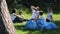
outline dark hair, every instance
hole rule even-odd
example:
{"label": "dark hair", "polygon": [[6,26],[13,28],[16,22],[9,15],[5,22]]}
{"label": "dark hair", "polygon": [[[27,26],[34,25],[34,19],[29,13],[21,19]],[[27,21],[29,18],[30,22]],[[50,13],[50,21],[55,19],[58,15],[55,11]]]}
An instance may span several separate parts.
{"label": "dark hair", "polygon": [[49,10],[53,8],[52,7],[48,7]]}
{"label": "dark hair", "polygon": [[20,10],[19,14],[23,14],[22,10],[21,12]]}
{"label": "dark hair", "polygon": [[40,15],[43,15],[43,12],[39,12]]}
{"label": "dark hair", "polygon": [[16,9],[14,9],[13,8],[12,13],[16,13]]}

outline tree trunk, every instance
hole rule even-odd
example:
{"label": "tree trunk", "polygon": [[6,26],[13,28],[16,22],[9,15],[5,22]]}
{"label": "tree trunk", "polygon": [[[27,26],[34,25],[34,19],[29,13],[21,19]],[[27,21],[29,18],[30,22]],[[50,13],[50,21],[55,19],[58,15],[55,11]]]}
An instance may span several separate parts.
{"label": "tree trunk", "polygon": [[13,23],[12,23],[9,12],[7,6],[6,0],[0,0],[0,34],[16,34]]}

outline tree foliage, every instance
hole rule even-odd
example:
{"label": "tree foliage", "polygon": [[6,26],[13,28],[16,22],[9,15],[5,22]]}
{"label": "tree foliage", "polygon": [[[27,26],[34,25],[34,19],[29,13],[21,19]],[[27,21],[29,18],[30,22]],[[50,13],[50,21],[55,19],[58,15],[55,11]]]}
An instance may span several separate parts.
{"label": "tree foliage", "polygon": [[60,1],[59,3],[60,0],[7,0],[7,2],[8,6],[13,8],[16,7],[17,7],[17,5],[21,4],[26,7],[30,7],[32,5],[38,5],[43,8],[47,8],[49,6],[53,7],[55,9],[60,7]]}

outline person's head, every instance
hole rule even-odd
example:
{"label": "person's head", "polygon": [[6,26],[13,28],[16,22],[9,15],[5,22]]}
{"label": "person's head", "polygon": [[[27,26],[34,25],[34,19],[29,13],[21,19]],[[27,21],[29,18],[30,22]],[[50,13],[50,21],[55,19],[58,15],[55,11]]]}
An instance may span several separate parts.
{"label": "person's head", "polygon": [[21,16],[23,13],[23,11],[21,9],[19,13]]}
{"label": "person's head", "polygon": [[14,8],[12,11],[12,13],[16,13],[17,10]]}
{"label": "person's head", "polygon": [[39,9],[40,9],[38,5],[37,6],[36,5],[34,9],[37,11],[39,11]]}
{"label": "person's head", "polygon": [[39,16],[40,14],[42,17],[43,13],[44,12],[39,12]]}
{"label": "person's head", "polygon": [[36,7],[38,11],[40,9],[38,5],[37,7]]}
{"label": "person's head", "polygon": [[52,12],[52,8],[50,7],[47,8],[48,13]]}

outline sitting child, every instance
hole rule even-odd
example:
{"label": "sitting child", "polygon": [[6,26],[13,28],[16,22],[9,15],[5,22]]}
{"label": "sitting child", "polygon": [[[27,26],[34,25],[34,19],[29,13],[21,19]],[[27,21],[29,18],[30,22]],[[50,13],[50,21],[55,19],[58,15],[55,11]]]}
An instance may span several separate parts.
{"label": "sitting child", "polygon": [[11,19],[14,23],[16,16],[15,17],[16,14],[16,10],[15,8],[12,10]]}
{"label": "sitting child", "polygon": [[38,28],[36,22],[37,18],[38,20],[39,11],[39,7],[38,6],[34,7],[36,6],[31,6],[32,13],[32,17],[31,20],[27,21],[26,26],[25,24],[25,29],[36,30]]}
{"label": "sitting child", "polygon": [[52,8],[50,7],[48,7],[47,12],[48,10],[47,15],[46,21],[49,22],[53,21],[52,13],[53,15],[52,10]]}
{"label": "sitting child", "polygon": [[31,6],[32,14],[32,19],[36,20],[39,14],[39,6],[34,7],[36,6]]}
{"label": "sitting child", "polygon": [[23,11],[21,9],[18,16],[17,14],[17,18],[18,17],[20,22],[27,21],[29,20],[27,18],[26,20],[23,14]]}

